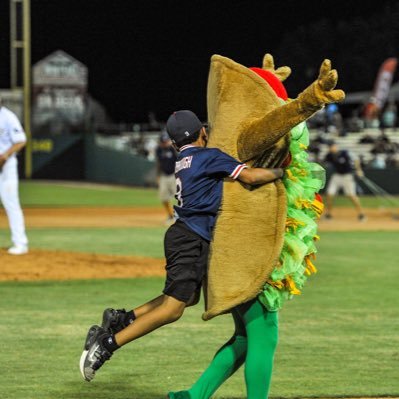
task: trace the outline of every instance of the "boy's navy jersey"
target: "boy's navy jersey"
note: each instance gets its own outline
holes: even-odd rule
[[[230,156],[215,148],[206,148],[189,145],[181,147],[177,160],[175,169],[176,183],[177,187],[176,192],[176,197],[178,201],[178,205],[174,207],[178,217],[182,221],[192,230],[199,235],[210,242],[215,221],[222,197],[223,179],[229,176],[235,180],[246,166]]]

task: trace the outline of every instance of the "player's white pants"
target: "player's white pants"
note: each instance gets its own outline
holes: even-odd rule
[[[5,164],[0,174],[0,198],[7,215],[11,233],[11,239],[14,245],[28,245],[28,240],[25,231],[25,226],[23,213],[20,204],[18,192],[18,178],[17,161],[16,157],[10,157]]]

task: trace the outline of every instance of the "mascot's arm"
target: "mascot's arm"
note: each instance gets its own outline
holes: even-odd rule
[[[338,75],[336,70],[331,70],[331,61],[326,59],[321,65],[318,79],[306,89],[294,100],[274,109],[261,118],[252,121],[246,126],[241,126],[241,133],[238,139],[239,159],[243,161],[248,161],[258,156],[266,151],[295,126],[307,119],[326,104],[342,101],[346,94],[341,90],[334,90],[338,79]]]

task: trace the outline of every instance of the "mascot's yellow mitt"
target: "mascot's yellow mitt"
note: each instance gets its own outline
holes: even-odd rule
[[[301,160],[300,150],[307,145],[303,133],[306,128],[300,124],[326,104],[341,101],[344,97],[344,91],[335,89],[338,77],[337,72],[331,69],[331,63],[328,59],[322,63],[318,79],[293,100],[288,100],[282,81],[291,73],[288,67],[275,68],[272,56],[268,54],[264,57],[263,68],[247,68],[227,58],[217,55],[212,56],[208,84],[208,119],[210,127],[209,146],[218,148],[250,166],[270,168],[284,166],[288,163],[294,150],[292,171]],[[206,310],[203,316],[205,321],[225,312],[263,293],[263,302],[271,308],[280,306],[271,290],[286,289],[288,296],[297,292],[294,270],[291,275],[279,276],[279,269],[285,261],[289,262],[289,256],[284,255],[283,247],[289,251],[287,225],[291,219],[292,229],[304,224],[287,213],[287,185],[280,181],[251,189],[242,184],[225,181],[221,210],[216,223],[209,262],[208,281],[205,287]],[[297,204],[297,209],[312,208],[318,212],[321,208],[314,199],[314,189],[311,196],[299,201],[297,197],[290,198]],[[313,268],[309,258],[312,251],[302,248],[302,257],[299,262],[302,272],[308,272]],[[291,171],[288,177],[294,185],[297,178]],[[308,236],[313,240],[314,236],[307,231]]]

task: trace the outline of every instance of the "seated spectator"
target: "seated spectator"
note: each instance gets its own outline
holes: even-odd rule
[[[376,153],[374,157],[370,163],[370,167],[374,169],[384,169],[386,168],[386,164],[385,155],[380,153]]]
[[[375,141],[373,149],[371,151],[372,154],[391,154],[396,152],[396,143],[392,143],[389,138],[385,133],[383,129],[381,129],[381,133],[380,135]]]
[[[382,114],[381,120],[382,124],[383,127],[390,128],[394,127],[396,125],[397,113],[397,108],[395,102],[391,101],[390,101]]]
[[[396,154],[391,154],[387,156],[386,161],[386,167],[389,168],[399,168],[399,152],[394,153]]]
[[[373,137],[369,134],[366,134],[362,136],[358,142],[360,144],[371,144],[375,143],[375,138]]]
[[[353,110],[350,117],[346,119],[346,127],[348,131],[353,132],[358,132],[364,129],[364,122],[362,118],[360,118],[359,114],[359,110]]]

